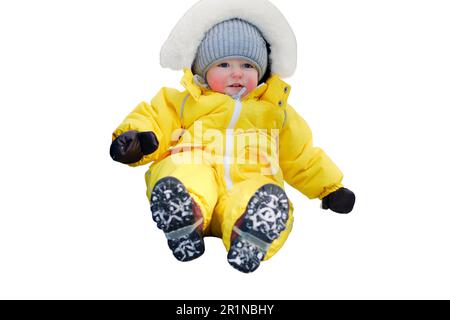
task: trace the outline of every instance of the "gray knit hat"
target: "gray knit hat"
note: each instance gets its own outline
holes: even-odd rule
[[[235,18],[221,22],[212,27],[206,34],[198,48],[196,56],[192,68],[194,73],[206,80],[206,73],[213,64],[221,60],[232,59],[243,59],[255,66],[258,72],[259,80],[263,77],[266,71],[268,62],[268,57],[267,44],[260,31],[253,25],[243,20]]]

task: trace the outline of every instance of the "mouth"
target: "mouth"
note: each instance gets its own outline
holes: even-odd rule
[[[239,88],[242,88],[243,86],[241,84],[235,83],[237,84],[233,84],[227,87]]]

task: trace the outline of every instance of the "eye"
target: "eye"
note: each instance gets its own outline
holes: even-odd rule
[[[251,65],[252,64],[247,63],[243,64],[243,67],[248,69],[253,68],[255,68]]]
[[[220,63],[218,66],[218,67],[225,68],[229,67],[229,63]]]

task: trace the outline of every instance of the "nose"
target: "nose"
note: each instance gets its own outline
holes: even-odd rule
[[[243,73],[243,72],[240,67],[233,67],[232,70],[232,74],[231,74],[233,78],[238,78],[242,77]]]

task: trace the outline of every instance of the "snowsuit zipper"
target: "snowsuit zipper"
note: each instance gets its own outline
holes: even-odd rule
[[[241,96],[246,92],[246,87],[244,87],[232,98],[235,100],[235,104],[233,114],[231,119],[227,127],[226,132],[225,154],[224,159],[224,168],[225,174],[224,172],[226,186],[229,191],[233,185],[231,178],[231,164],[233,155],[234,147],[234,128],[239,118],[241,112],[242,106]]]

